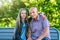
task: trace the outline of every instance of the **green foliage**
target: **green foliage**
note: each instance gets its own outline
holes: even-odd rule
[[[9,27],[13,26],[14,28],[15,24],[15,21],[20,8],[26,8],[26,9],[28,13],[29,8],[33,6],[37,8],[38,10],[38,12],[45,12],[45,14],[47,17],[49,21],[51,26],[56,28],[60,30],[60,26],[59,28],[60,24],[60,13],[59,15],[60,11],[60,0],[9,0],[12,2],[10,2],[7,0],[3,1],[5,0],[0,0],[0,3],[2,3],[2,5],[0,4],[1,5],[0,8],[0,26]]]

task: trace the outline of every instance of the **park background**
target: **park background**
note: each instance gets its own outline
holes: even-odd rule
[[[60,30],[60,0],[0,0],[0,28],[3,28],[1,27],[5,28],[9,27],[10,28],[15,27],[16,19],[19,12],[19,9],[22,8],[26,8],[27,12],[28,16],[29,15],[29,11],[28,11],[31,6],[32,8],[32,6],[37,8],[38,10],[38,12],[44,12],[48,19],[50,23],[50,26],[53,27],[57,28],[59,32]],[[29,19],[29,16],[28,17]]]

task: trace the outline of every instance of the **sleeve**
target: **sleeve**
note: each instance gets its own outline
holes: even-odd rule
[[[47,18],[44,18],[42,24],[43,22],[43,28],[46,28],[50,26],[49,22]]]

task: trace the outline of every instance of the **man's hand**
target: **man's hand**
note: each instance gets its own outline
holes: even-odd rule
[[[32,40],[32,38],[30,37],[26,40]]]

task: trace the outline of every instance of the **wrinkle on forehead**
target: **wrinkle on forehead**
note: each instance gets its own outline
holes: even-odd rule
[[[29,11],[30,14],[30,10],[31,11],[35,10],[37,13],[37,8],[33,7],[31,7]]]

